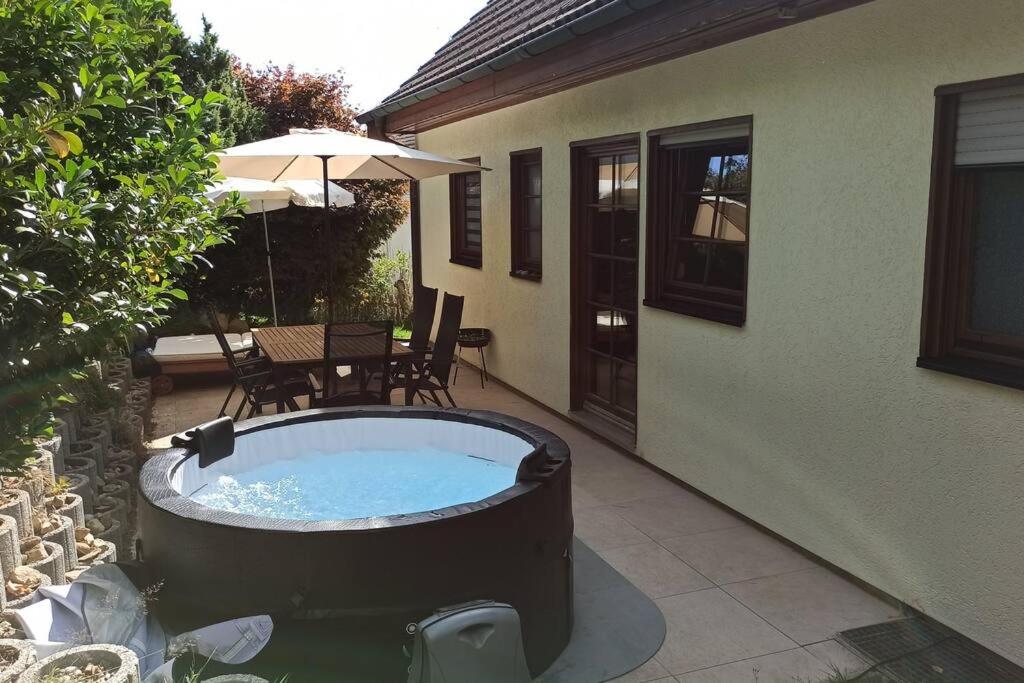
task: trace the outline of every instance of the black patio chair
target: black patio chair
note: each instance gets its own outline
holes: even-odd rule
[[[438,294],[438,289],[418,286],[415,291],[412,331],[409,343],[409,348],[416,351],[427,351],[430,347],[430,336],[432,331]]]
[[[243,396],[233,416],[233,420],[238,421],[247,405],[249,409],[247,419],[262,413],[264,406],[278,404],[279,399],[291,410],[300,410],[295,397],[301,395],[312,395],[312,390],[304,376],[293,374],[282,381],[281,386],[276,385],[272,366],[268,358],[259,356],[256,348],[231,349],[214,310],[210,309],[209,314],[211,327],[229,367],[234,380],[217,416],[224,417],[232,396],[237,388],[241,388]]]
[[[390,404],[391,373],[383,371],[390,367],[393,338],[393,321],[380,321],[345,323],[330,323],[325,325],[324,344],[324,357],[321,379],[309,378],[314,384],[314,393],[320,394],[313,402],[319,407],[327,407]],[[353,356],[369,357],[374,360],[354,362]],[[351,372],[343,372],[342,368],[351,368]]]
[[[395,388],[406,386],[407,382],[412,382],[419,397],[425,404],[427,393],[434,404],[439,406],[443,405],[438,392],[442,392],[452,407],[458,407],[449,390],[449,380],[454,359],[464,304],[464,297],[445,293],[437,336],[432,350],[424,354],[424,359],[410,361],[412,365],[411,380],[405,376],[397,376],[394,381]]]

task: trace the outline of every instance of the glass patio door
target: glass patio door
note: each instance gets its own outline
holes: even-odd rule
[[[574,174],[576,205],[575,255],[578,266],[575,304],[577,342],[575,346],[576,403],[582,408],[630,430],[635,430],[637,397],[637,349],[639,157],[636,143],[597,145],[576,150]]]

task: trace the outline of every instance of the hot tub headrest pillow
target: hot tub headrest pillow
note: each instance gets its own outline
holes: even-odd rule
[[[205,423],[172,438],[172,445],[187,447],[197,451],[199,455],[199,468],[205,468],[233,454],[235,441],[233,420],[229,417],[223,417],[216,420]]]

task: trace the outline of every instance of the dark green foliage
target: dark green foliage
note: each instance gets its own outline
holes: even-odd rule
[[[222,97],[211,92],[196,99],[185,94],[173,69],[172,43],[178,33],[165,0],[8,0],[0,4],[0,469],[16,468],[31,451],[31,438],[46,431],[47,405],[62,395],[85,357],[126,348],[127,339],[159,322],[171,302],[186,297],[175,281],[193,269],[198,253],[224,241],[228,231],[224,218],[237,210],[233,204],[213,208],[202,193],[217,169],[209,153],[221,143],[205,131],[208,113]]]

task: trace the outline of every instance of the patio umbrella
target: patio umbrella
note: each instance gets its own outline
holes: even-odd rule
[[[329,179],[342,180],[390,179],[401,180],[417,180],[435,176],[482,170],[479,166],[402,146],[391,142],[373,139],[328,128],[311,130],[293,128],[289,134],[225,149],[219,156],[220,171],[227,176],[275,181],[320,179],[326,196]],[[323,204],[325,237],[331,223],[327,202]],[[328,266],[328,312],[330,308],[332,273]],[[333,249],[333,241],[327,238],[328,250]],[[332,262],[328,252],[328,265]]]
[[[267,261],[274,325],[278,324],[269,235],[266,212],[287,208],[291,202],[299,206],[315,207],[324,205],[324,192],[319,182],[312,180],[294,180],[278,182],[235,177],[228,177],[205,193],[208,198],[218,203],[225,200],[231,192],[237,192],[247,203],[243,211],[248,214],[262,212]],[[334,207],[349,206],[355,203],[355,197],[350,192],[331,182],[328,187],[329,191],[329,205]]]

